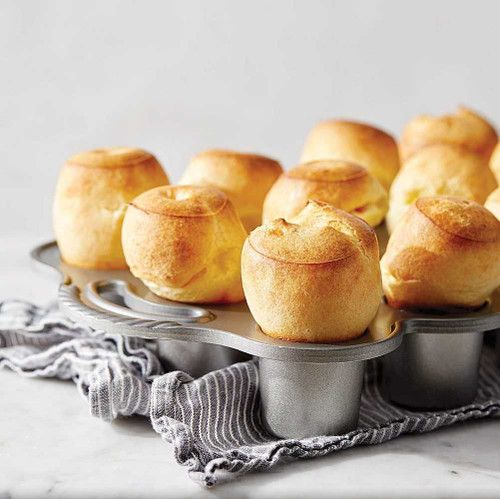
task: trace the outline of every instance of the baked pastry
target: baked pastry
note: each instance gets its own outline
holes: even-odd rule
[[[374,230],[361,219],[325,203],[317,201],[310,201],[299,215],[289,221],[279,219],[266,223],[250,233],[243,248],[242,259],[242,277],[245,294],[250,311],[263,332],[273,337],[294,341],[327,343],[351,339],[361,335],[375,316],[382,296],[378,246]]]
[[[372,226],[378,226],[384,218],[388,208],[387,193],[377,179],[365,169],[355,164],[340,160],[319,160],[300,165],[281,175],[267,194],[264,204],[263,215],[264,222],[277,218],[291,219],[299,213],[306,205],[308,200],[313,199],[325,202],[360,217]]]
[[[500,220],[500,188],[497,188],[489,195],[484,205],[484,206]]]
[[[266,194],[283,170],[279,162],[269,158],[259,155],[220,150],[208,150],[197,155],[192,159],[180,181],[180,184],[191,185],[208,185],[217,188],[226,194],[236,209],[247,231],[251,231],[261,223],[262,215],[262,207]]]
[[[484,207],[469,200],[448,196],[436,196],[418,199],[410,208],[391,236],[387,249],[381,260],[382,276],[385,295],[390,306],[397,308],[444,309],[452,307],[477,307],[482,305],[488,297],[500,284],[500,222]]]
[[[416,152],[407,160],[403,164],[391,187],[389,197],[389,211],[386,219],[388,228],[391,233],[410,205],[418,199],[422,197],[437,195],[450,195],[464,198],[483,204],[490,193],[497,187],[497,183],[486,159],[463,146],[444,144],[435,144],[424,148]]]
[[[399,169],[399,155],[397,145],[393,137],[386,133],[372,126],[351,121],[335,120],[322,122],[315,126],[309,134],[302,153],[301,162],[308,162],[323,159],[336,159],[349,161],[360,165],[365,168],[377,178],[387,191],[392,181]]]
[[[495,147],[491,156],[490,163],[490,167],[494,174],[498,182],[500,183],[500,143],[498,143],[496,147]]]
[[[118,269],[127,268],[121,245],[121,233],[123,218],[128,203],[142,192],[157,186],[170,183],[168,177],[160,164],[153,155],[141,149],[125,147],[115,147],[79,153],[69,158],[61,170],[57,184],[53,209],[53,224],[59,249],[63,260],[68,264],[80,267],[96,269]]]
[[[143,281],[150,290],[157,295],[171,300],[196,303],[229,303],[242,301],[244,297],[241,282],[241,251],[246,233],[234,208],[226,196],[215,188],[198,186],[163,186],[145,192],[131,202],[125,216],[122,234],[124,253],[132,274]]]
[[[488,160],[498,140],[496,130],[485,119],[474,112],[464,107],[459,107],[456,113],[437,117],[428,115],[418,116],[409,122],[404,130],[400,145],[401,158],[404,160],[423,147],[438,143],[444,143],[464,146],[481,155]]]

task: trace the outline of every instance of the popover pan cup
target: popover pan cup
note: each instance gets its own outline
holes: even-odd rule
[[[295,438],[299,439],[321,435],[343,434],[356,429],[358,425],[365,361],[337,362],[331,363],[291,362],[262,358],[259,361],[259,382],[261,398],[261,412],[264,425],[268,431],[282,438]]]
[[[477,390],[480,357],[483,343],[483,332],[474,331],[467,333],[414,333],[405,335],[400,347],[383,358],[383,369],[384,389],[387,396],[392,402],[412,409],[431,410],[449,409],[469,404],[474,400]]]
[[[224,346],[174,340],[152,340],[156,345],[156,352],[165,371],[180,370],[189,374],[194,378],[200,377],[210,372],[227,367],[235,363],[250,360],[252,356],[238,350]]]
[[[483,306],[476,309],[457,309],[445,311],[421,311],[398,310],[399,320],[404,333],[401,345],[382,359],[384,390],[388,400],[411,409],[430,410],[448,409],[466,405],[473,401],[477,392],[480,362],[485,332],[500,328],[500,288],[490,296]]]

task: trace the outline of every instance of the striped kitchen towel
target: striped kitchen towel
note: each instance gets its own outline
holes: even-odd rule
[[[7,367],[27,377],[51,377],[74,380],[81,394],[89,401],[91,414],[106,420],[111,420],[121,415],[125,416],[134,414],[149,415],[151,381],[163,371],[159,360],[144,344],[143,340],[96,332],[86,327],[74,323],[68,319],[54,306],[43,308],[18,300],[9,300],[0,303],[0,367]]]
[[[311,458],[358,445],[378,444],[395,438],[404,433],[431,431],[443,426],[466,420],[500,415],[500,371],[496,365],[493,350],[485,347],[481,364],[478,396],[473,404],[451,410],[432,412],[415,412],[396,407],[385,400],[381,393],[381,375],[378,362],[368,362],[361,404],[360,426],[349,434],[324,436],[299,440],[277,438],[265,431],[260,417],[258,368],[254,361],[239,363],[195,379],[179,371],[164,374],[160,363],[145,341],[95,332],[70,322],[54,308],[42,309],[21,301],[6,301],[0,304],[0,366],[8,367],[25,376],[58,377],[64,379],[73,379],[88,402],[92,415],[109,420],[121,415],[150,414],[153,429],[173,445],[178,462],[187,467],[191,477],[205,486],[214,486],[221,471],[237,474],[268,469],[290,458]]]

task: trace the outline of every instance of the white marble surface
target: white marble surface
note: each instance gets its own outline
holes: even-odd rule
[[[77,498],[86,497],[120,498],[257,497],[261,498],[302,497],[440,497],[500,497],[500,419],[461,424],[426,435],[409,435],[383,445],[351,449],[318,459],[294,462],[265,473],[247,475],[234,482],[225,483],[211,490],[203,489],[188,478],[186,471],[175,462],[172,447],[164,442],[153,432],[146,418],[132,418],[108,424],[90,417],[86,405],[71,382],[24,379],[8,371],[0,371],[0,499],[51,497]],[[33,235],[17,234],[0,237],[0,299],[11,297],[25,298],[42,304],[55,295],[55,284],[30,270],[27,252],[38,240]]]

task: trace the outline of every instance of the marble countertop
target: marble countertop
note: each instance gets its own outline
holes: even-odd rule
[[[465,423],[423,435],[409,435],[379,446],[359,447],[312,460],[296,461],[268,472],[250,474],[207,491],[189,479],[185,469],[176,463],[172,447],[153,432],[147,419],[137,417],[106,423],[91,417],[86,405],[71,382],[25,379],[5,370],[0,372],[0,499],[42,497],[166,498],[253,497],[278,499],[282,497],[453,497],[500,497],[500,419]],[[44,240],[29,234],[0,236],[0,299],[17,297],[43,304],[55,296],[55,283],[31,270],[27,254],[30,247]]]

